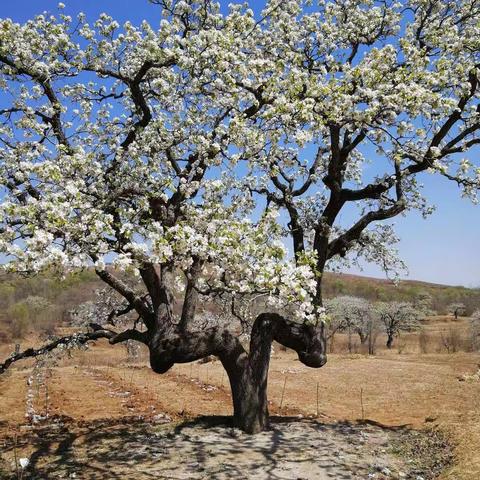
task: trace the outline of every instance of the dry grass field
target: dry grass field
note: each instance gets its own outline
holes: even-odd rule
[[[466,320],[454,322],[447,318],[436,318],[426,324],[428,353],[420,353],[418,334],[409,334],[397,340],[396,348],[386,352],[379,337],[377,355],[369,357],[360,353],[331,353],[326,367],[315,371],[303,366],[292,352],[276,350],[272,358],[269,381],[270,410],[275,416],[317,418],[324,425],[334,425],[346,421],[352,424],[376,423],[389,427],[405,426],[414,430],[435,429],[444,432],[453,448],[454,462],[440,475],[443,480],[472,480],[480,478],[480,381],[478,375],[480,356],[476,353],[446,353],[442,340],[452,327],[466,332]],[[34,429],[26,423],[27,378],[31,372],[27,364],[18,365],[0,379],[0,454],[5,471],[13,463],[14,456],[46,459],[58,457],[63,442],[55,440],[46,445],[40,429],[57,424],[59,433],[66,424],[74,425],[80,437],[84,429],[98,428],[96,441],[100,441],[102,425],[117,428],[145,420],[159,425],[170,420],[174,423],[205,415],[231,415],[231,403],[227,380],[219,361],[176,366],[167,374],[159,377],[149,369],[143,352],[134,364],[126,363],[125,347],[110,347],[101,340],[87,352],[77,352],[51,368],[45,385],[33,392],[34,409],[40,415],[48,413],[48,420]],[[333,352],[344,350],[346,338],[339,334]],[[0,349],[0,357],[4,358],[13,347],[4,344]]]

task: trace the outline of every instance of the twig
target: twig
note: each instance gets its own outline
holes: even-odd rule
[[[280,412],[281,412],[283,405],[284,396],[286,385],[287,378],[285,375],[284,383],[282,391],[280,406]]]
[[[49,411],[48,407],[49,403],[48,388],[47,379],[45,382],[45,418],[48,418]]]
[[[360,391],[361,408],[362,412],[362,421],[364,421],[365,417],[364,407],[363,398],[363,388],[361,388]]]
[[[17,440],[18,436],[17,432],[15,432],[14,441],[14,458],[16,474],[16,478],[18,479],[20,478],[19,473],[18,465],[17,446]]]
[[[136,370],[132,369],[132,373],[130,377],[130,384],[129,388],[130,392],[132,390],[133,378],[135,371]]]

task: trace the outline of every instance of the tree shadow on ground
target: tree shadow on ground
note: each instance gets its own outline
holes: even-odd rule
[[[126,424],[106,420],[88,424],[63,423],[53,428],[46,427],[20,440],[33,448],[26,478],[35,479],[73,478],[90,479],[222,479],[327,479],[348,480],[356,478],[367,478],[375,463],[391,467],[396,460],[387,452],[389,442],[400,433],[369,425],[359,425],[343,423],[327,424],[287,417],[273,417],[270,430],[256,435],[247,435],[232,427],[230,417],[205,417],[177,424],[152,424],[141,420]]]

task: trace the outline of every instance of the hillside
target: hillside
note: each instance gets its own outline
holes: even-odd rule
[[[404,280],[396,284],[389,280],[342,273],[325,273],[324,288],[325,297],[329,298],[340,295],[352,295],[366,298],[372,301],[389,301],[396,300],[413,302],[421,294],[429,294],[432,299],[432,308],[439,314],[446,314],[447,306],[454,302],[462,302],[467,306],[467,316],[475,309],[480,307],[480,288],[469,288],[461,286],[451,286],[414,280]]]
[[[37,276],[30,278],[11,275],[0,275],[0,341],[6,341],[16,338],[21,338],[29,332],[48,333],[67,319],[69,310],[75,306],[92,298],[95,290],[104,286],[91,269],[68,276],[62,280],[49,276]],[[340,295],[352,295],[366,298],[372,301],[391,301],[396,300],[413,302],[421,295],[430,295],[432,302],[432,308],[439,314],[445,314],[448,305],[453,302],[462,302],[467,306],[467,316],[475,309],[480,307],[480,289],[472,289],[456,286],[448,286],[410,280],[397,284],[385,279],[379,279],[350,274],[326,273],[324,283],[324,297],[329,298]]]

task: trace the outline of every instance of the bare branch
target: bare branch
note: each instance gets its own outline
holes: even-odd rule
[[[78,344],[86,344],[87,342],[97,340],[101,338],[111,339],[117,335],[113,332],[103,329],[101,330],[97,330],[93,332],[79,333],[59,338],[52,342],[37,349],[31,348],[27,349],[22,352],[13,355],[8,358],[2,363],[0,365],[0,374],[2,374],[14,363],[20,360],[37,357],[45,354],[59,347],[68,345],[73,343]]]
[[[382,208],[374,211],[370,211],[358,220],[351,228],[328,244],[327,258],[329,259],[336,255],[345,256],[350,247],[351,243],[359,239],[362,233],[368,225],[375,221],[385,220],[393,217],[405,210],[406,206],[403,201],[397,201],[393,206],[385,209]]]

